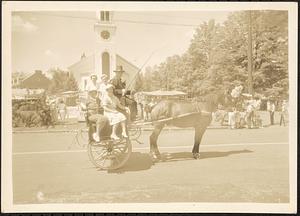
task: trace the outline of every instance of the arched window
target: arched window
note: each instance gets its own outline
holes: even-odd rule
[[[109,79],[110,77],[110,56],[108,52],[104,52],[102,55],[102,74],[106,74],[108,77]]]

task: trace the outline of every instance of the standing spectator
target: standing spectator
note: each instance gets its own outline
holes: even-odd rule
[[[246,124],[246,112],[243,110],[242,109],[239,113],[239,126],[240,128],[244,128]]]
[[[137,103],[139,109],[138,110],[138,114],[139,112],[138,118],[142,120],[144,119],[144,111],[145,99],[142,94],[143,93],[139,92],[134,94],[134,99]]]
[[[41,106],[42,106],[41,112],[43,124],[44,125],[47,127],[54,127],[55,121],[56,123],[56,119],[57,113],[55,103],[54,101],[46,100],[47,101],[43,102]]]
[[[258,112],[260,109],[261,104],[261,100],[259,98],[255,98],[252,102],[253,108],[253,126],[256,127],[262,127],[260,126],[261,124],[260,120],[261,120]]]
[[[58,110],[59,118],[60,116],[61,121],[65,121],[66,116],[67,112],[66,104],[65,104],[63,99],[61,99],[58,104],[57,106]]]
[[[282,103],[281,107],[280,120],[280,127],[283,123],[283,126],[287,125],[285,123],[285,116],[287,112],[287,105],[286,100],[283,100]]]
[[[230,129],[235,129],[236,127],[236,121],[235,117],[236,113],[236,108],[232,107],[234,108],[230,109],[232,110],[228,112],[228,125]]]
[[[247,122],[248,128],[252,128],[253,127],[254,119],[254,107],[252,101],[252,100],[248,102],[246,113],[248,114],[246,114],[247,116]]]
[[[275,105],[274,101],[270,101],[270,99],[267,103],[267,111],[269,112],[270,116],[270,124],[273,125],[274,125],[274,117],[275,109]]]
[[[150,121],[151,119],[151,114],[152,108],[156,105],[155,98],[151,98],[151,101],[148,100],[150,99],[147,100],[145,106],[144,105],[144,109],[145,115],[144,113],[145,121]]]

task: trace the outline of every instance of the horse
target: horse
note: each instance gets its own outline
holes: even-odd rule
[[[218,104],[225,104],[225,96],[222,94],[210,94],[203,97],[201,101],[192,102],[188,101],[181,101],[163,100],[157,103],[153,108],[151,112],[151,118],[153,122],[154,128],[150,137],[150,155],[153,160],[159,160],[161,157],[158,148],[157,144],[157,140],[161,132],[165,125],[170,125],[183,128],[188,127],[193,127],[195,131],[194,140],[194,145],[192,151],[193,156],[196,160],[200,158],[199,150],[199,146],[203,135],[206,129],[212,120],[212,112],[216,111]],[[171,120],[163,121],[163,119],[168,119],[166,118],[171,118]],[[181,114],[184,117],[180,117]]]

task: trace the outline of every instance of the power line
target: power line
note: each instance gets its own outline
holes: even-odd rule
[[[154,22],[147,22],[141,21],[125,20],[120,20],[122,19],[118,20],[117,19],[114,21],[119,22],[132,23],[143,24],[147,24],[162,25],[177,26],[193,27],[197,27],[200,25],[184,24],[170,23]]]
[[[150,17],[148,16],[155,17],[163,17],[176,18],[185,19],[194,20],[198,20],[198,21],[201,19],[194,17],[188,17],[180,15],[180,16],[164,15],[159,15],[147,12],[144,14],[136,14],[135,12],[134,16],[146,16]],[[126,12],[122,11],[122,13],[133,13],[131,12]]]
[[[117,19],[113,21],[115,21],[116,22],[131,23],[140,24],[144,24],[159,25],[176,26],[193,27],[197,27],[200,25],[187,24],[177,23],[173,23],[155,22],[138,21],[134,20],[118,19]],[[43,14],[40,13],[36,15],[47,16],[56,17],[69,18],[80,19],[84,19],[93,21],[97,21],[99,19],[87,17],[74,16],[62,15],[56,15],[43,13]]]
[[[34,15],[44,16],[57,17],[70,18],[79,19],[83,19],[95,21],[98,19],[94,18],[86,17],[74,16],[60,15],[56,14],[56,15],[53,14],[39,13]]]

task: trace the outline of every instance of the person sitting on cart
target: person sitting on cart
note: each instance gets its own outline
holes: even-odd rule
[[[130,112],[128,108],[122,105],[119,100],[114,94],[114,86],[110,84],[109,83],[106,87],[106,94],[103,98],[102,104],[104,109],[104,114],[109,120],[109,122],[112,127],[112,131],[111,138],[116,139],[120,139],[117,135],[117,128],[121,123],[122,131],[122,136],[126,138],[129,136],[127,136],[126,127],[126,116],[118,110],[118,109],[122,110],[126,112]]]
[[[100,135],[102,131],[108,129],[109,127],[109,122],[107,117],[103,115],[103,107],[101,106],[101,102],[98,96],[98,94],[97,90],[92,90],[88,92],[88,97],[86,105],[87,113],[87,121],[90,122],[96,123],[96,132],[92,135],[94,140],[97,142],[101,141],[100,140]]]
[[[122,105],[131,107],[130,108],[131,114],[131,116],[127,116],[127,114],[122,112],[129,120],[135,120],[137,111],[137,103],[131,96],[133,95],[133,91],[127,90],[126,87],[126,81],[122,81],[122,77],[125,72],[122,66],[120,65],[121,66],[117,66],[116,70],[114,70],[115,76],[108,82],[114,86],[114,94],[120,101]]]
[[[116,97],[120,100],[122,97],[123,96],[130,93],[130,91],[127,91],[126,88],[126,82],[124,81],[122,81],[122,75],[123,75],[125,71],[124,71],[122,66],[117,66],[116,70],[114,70],[115,76],[108,82],[115,87],[113,92]]]

